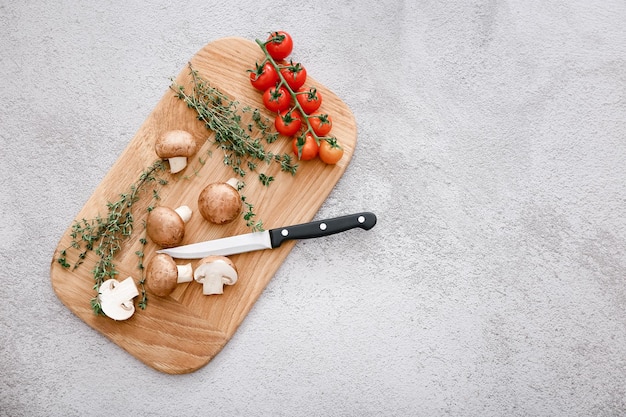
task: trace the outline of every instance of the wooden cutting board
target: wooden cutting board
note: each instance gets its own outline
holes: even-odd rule
[[[201,285],[195,282],[182,284],[167,298],[149,294],[148,308],[136,312],[129,320],[117,322],[94,314],[89,301],[94,297],[92,267],[98,258],[91,253],[77,269],[65,269],[57,261],[61,251],[70,245],[71,224],[61,238],[51,263],[51,282],[56,295],[78,317],[144,363],[162,372],[176,374],[192,372],[207,364],[229,341],[294,245],[293,241],[284,243],[280,248],[230,256],[241,274],[236,285],[226,287],[223,295],[204,296]],[[197,210],[197,198],[201,190],[211,182],[227,180],[233,176],[231,168],[224,166],[221,154],[207,139],[213,136],[196,118],[196,114],[168,90],[81,210],[74,219],[90,219],[107,213],[107,202],[116,201],[157,158],[154,149],[154,141],[162,132],[172,129],[182,129],[191,132],[201,148],[182,173],[164,175],[169,183],[160,190],[159,204],[173,208],[187,204],[194,212],[186,228],[184,244],[250,232],[243,219],[221,226],[211,225],[203,219]],[[309,76],[306,85],[314,86],[321,92],[323,99],[321,111],[333,115],[333,133],[345,149],[343,159],[336,165],[327,165],[319,160],[301,161],[296,176],[280,171],[278,166],[262,170],[276,179],[267,187],[263,186],[252,172],[246,176],[244,194],[266,229],[311,221],[346,169],[355,149],[357,132],[354,118],[350,110],[336,95]],[[199,74],[224,93],[239,102],[239,108],[249,105],[262,111],[265,116],[273,118],[271,113],[264,110],[260,93],[252,88],[246,71],[265,56],[256,43],[242,38],[225,38],[209,43],[189,61]],[[132,275],[138,282],[140,275],[136,251],[143,250],[145,264],[158,249],[153,243],[141,244],[148,203],[140,200],[133,211],[135,229],[115,258],[120,280]],[[266,148],[276,153],[290,152],[291,143],[288,138],[281,137]],[[177,84],[190,86],[189,68],[185,67],[176,79]],[[68,261],[73,262],[77,252],[68,250]]]

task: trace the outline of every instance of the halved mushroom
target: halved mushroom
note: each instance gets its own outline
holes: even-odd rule
[[[234,285],[237,281],[238,277],[238,273],[234,264],[229,258],[222,256],[208,256],[200,261],[194,272],[194,279],[198,282],[203,284],[203,295],[222,294],[224,285]]]
[[[170,167],[170,173],[176,173],[181,171],[187,166],[187,158],[193,155],[196,151],[197,144],[189,132],[182,130],[171,130],[166,132],[158,138],[155,144],[155,152],[160,158],[168,160]]]
[[[185,223],[191,218],[192,210],[187,206],[181,206],[174,210],[170,208],[162,206],[158,206],[151,210],[147,217],[146,226],[146,231],[149,238],[156,244],[164,248],[176,246],[181,243],[184,237],[185,229]]]
[[[203,217],[210,222],[216,224],[224,224],[232,222],[241,213],[242,207],[241,197],[237,189],[237,180],[233,178],[227,182],[217,182],[207,185],[201,192],[198,199],[198,209]]]
[[[157,254],[151,258],[146,267],[146,285],[153,294],[163,297],[169,295],[175,289],[177,284],[192,281],[193,276],[191,263],[183,265],[177,265],[172,257],[166,254]]]
[[[115,279],[109,279],[100,284],[98,297],[102,311],[107,316],[115,320],[125,320],[129,318],[133,315],[135,310],[133,298],[140,294],[132,277],[129,277],[120,282]]]

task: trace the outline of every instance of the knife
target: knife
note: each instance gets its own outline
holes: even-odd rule
[[[163,253],[179,259],[197,259],[212,255],[221,255],[225,256],[259,250],[277,248],[285,241],[290,240],[314,238],[326,236],[356,228],[367,230],[371,229],[376,223],[377,219],[374,213],[368,212],[362,212],[333,218],[277,228],[259,232],[255,232],[170,248],[158,250],[157,253]]]

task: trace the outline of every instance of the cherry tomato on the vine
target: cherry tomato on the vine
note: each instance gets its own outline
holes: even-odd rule
[[[277,88],[274,86],[267,89],[263,94],[263,100],[265,107],[269,110],[273,112],[280,112],[281,110],[285,110],[289,108],[291,101],[291,97],[287,89],[283,87]]]
[[[296,97],[298,102],[302,108],[303,112],[308,115],[314,112],[321,106],[322,102],[322,97],[319,91],[318,91],[313,87],[309,89],[304,88],[300,88],[296,93]]]
[[[272,58],[276,60],[280,60],[285,58],[292,52],[293,46],[293,41],[290,35],[283,31],[279,31],[270,33],[265,45],[268,52]]]
[[[283,135],[288,136],[293,136],[299,131],[302,124],[301,114],[296,110],[292,110],[290,111],[282,111],[276,116],[275,121],[275,127],[278,132]]]
[[[264,91],[273,86],[275,86],[279,79],[278,73],[276,71],[273,65],[266,61],[265,65],[260,66],[257,62],[255,70],[249,70],[250,74],[250,81],[253,87],[259,90]]]
[[[318,137],[323,137],[327,135],[331,131],[332,127],[332,120],[331,116],[327,114],[318,113],[314,113],[309,116],[309,122],[313,130]]]
[[[335,164],[342,158],[344,151],[339,145],[335,139],[333,138],[327,140],[325,139],[321,141],[319,148],[319,156],[321,160],[327,164]]]
[[[280,71],[284,78],[287,83],[293,91],[297,91],[301,87],[303,86],[306,81],[307,75],[306,69],[299,63],[290,62],[290,64],[280,69]]]
[[[300,160],[309,160],[313,159],[318,155],[319,151],[319,146],[311,133],[307,133],[304,138],[301,136],[294,138],[292,142],[292,149],[295,155],[297,155]]]

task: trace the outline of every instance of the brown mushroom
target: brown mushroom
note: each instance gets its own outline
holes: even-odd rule
[[[185,224],[191,216],[191,210],[186,206],[182,206],[174,210],[170,208],[162,206],[158,206],[150,211],[147,218],[146,225],[146,231],[149,238],[156,244],[164,248],[176,246],[181,243],[184,237],[185,229]]]
[[[155,151],[158,156],[163,159],[167,159],[170,165],[170,173],[176,173],[181,171],[187,166],[187,158],[192,156],[196,151],[197,146],[193,137],[189,132],[182,130],[171,130],[166,132],[158,138],[155,144]]]
[[[203,258],[196,267],[194,274],[194,279],[198,282],[203,284],[203,295],[222,294],[224,285],[234,285],[238,279],[238,273],[234,263],[228,257],[215,255]]]
[[[236,180],[232,179],[227,182],[217,182],[207,185],[201,192],[198,199],[198,209],[203,217],[210,222],[216,224],[224,224],[232,222],[241,213],[242,207],[241,197],[236,187]]]
[[[158,254],[151,258],[146,267],[146,285],[153,294],[163,297],[169,295],[176,287],[180,283],[193,281],[191,264],[181,265],[177,265],[172,257],[166,254]]]

